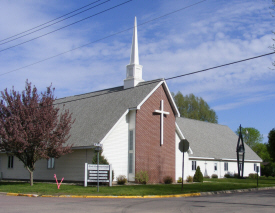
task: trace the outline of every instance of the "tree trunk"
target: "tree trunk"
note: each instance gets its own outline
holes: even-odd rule
[[[30,171],[30,186],[33,186],[33,171]]]
[[[27,167],[28,172],[29,170],[30,176],[30,186],[33,186],[33,171],[29,168]]]

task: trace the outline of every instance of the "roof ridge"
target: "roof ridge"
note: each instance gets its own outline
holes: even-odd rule
[[[186,119],[198,122],[204,122],[204,123],[216,125],[228,127],[228,126],[223,124],[213,123],[207,121],[203,121],[190,118],[183,117],[179,117],[176,119]]]

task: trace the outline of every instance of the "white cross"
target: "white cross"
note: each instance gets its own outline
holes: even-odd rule
[[[161,136],[160,141],[161,139],[161,145],[163,145],[163,120],[164,114],[168,115],[169,113],[170,112],[165,112],[164,109],[163,104],[163,100],[161,100],[161,110],[155,110],[156,113],[160,113],[161,117]]]

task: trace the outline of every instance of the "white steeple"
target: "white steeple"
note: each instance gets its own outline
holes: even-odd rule
[[[137,27],[136,16],[134,26],[132,44],[130,60],[130,64],[126,66],[126,78],[124,81],[124,89],[134,87],[140,82],[144,81],[142,78],[142,67],[144,66],[139,65],[138,43],[137,31]]]

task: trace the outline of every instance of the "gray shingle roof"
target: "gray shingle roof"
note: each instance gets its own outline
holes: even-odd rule
[[[138,107],[139,104],[163,79],[156,80],[139,83],[135,88],[123,89],[123,86],[108,89],[90,93],[57,99],[55,102],[61,109],[62,103],[66,102],[64,108],[69,110],[72,114],[73,118],[75,122],[72,127],[70,133],[71,136],[67,143],[69,145],[73,144],[74,147],[92,146],[95,143],[100,142],[111,129],[127,109]]]
[[[210,123],[191,119],[181,117],[176,119],[176,121],[184,136],[189,142],[191,148],[193,152],[189,157],[200,157],[222,159],[236,159],[236,149],[238,137],[228,126]],[[250,147],[245,144],[245,160],[262,160]]]

